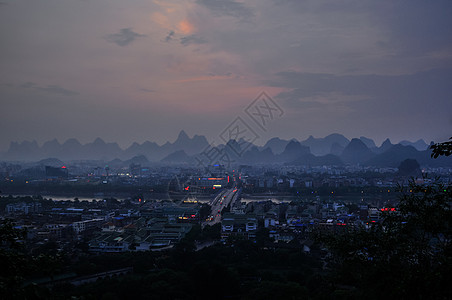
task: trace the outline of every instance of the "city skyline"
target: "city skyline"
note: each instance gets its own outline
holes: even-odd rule
[[[321,137],[338,132],[349,138],[364,136],[374,139],[379,146],[387,137],[394,141],[424,139],[426,143],[446,141],[452,133],[452,18],[452,5],[447,1],[378,3],[374,1],[292,1],[288,0],[242,1],[153,1],[135,0],[124,3],[112,3],[108,1],[4,1],[0,2],[0,29],[2,37],[0,83],[1,108],[0,113],[0,151],[6,151],[11,141],[37,140],[39,145],[56,137],[61,143],[72,137],[85,144],[98,137],[126,148],[133,142],[155,141],[159,144],[175,140],[182,129],[190,135],[196,134],[205,135],[209,141],[215,140],[239,116],[250,126],[257,126],[247,119],[247,108],[263,90],[280,106],[283,114],[258,132],[260,139],[255,143],[262,144],[272,137],[303,140],[310,136]]]

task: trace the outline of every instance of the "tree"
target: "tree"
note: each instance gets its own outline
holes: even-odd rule
[[[432,152],[431,157],[436,158],[439,156],[450,156],[452,153],[452,137],[450,137],[448,141],[440,143],[437,143],[430,146],[430,149],[432,149]]]
[[[399,166],[398,168],[399,172],[400,175],[405,176],[417,176],[421,175],[421,172],[419,163],[414,159],[407,159],[403,161],[402,161]]]
[[[452,199],[452,189],[438,182],[428,185],[418,185],[412,180],[407,188],[401,188],[402,193],[395,211],[383,211],[380,222],[374,224],[369,228],[357,227],[340,234],[319,235],[320,239],[327,245],[333,256],[331,264],[335,273],[333,284],[347,285],[351,287],[347,292],[349,297],[363,297],[370,294],[377,298],[423,298],[434,299],[451,298],[452,294],[449,287],[451,278],[450,272],[452,265],[451,255],[452,251],[452,234],[451,230],[452,220],[452,213],[450,206]]]
[[[59,271],[62,261],[60,255],[50,255],[46,253],[42,253],[36,256],[26,255],[24,249],[22,242],[26,235],[26,231],[15,227],[11,220],[5,219],[0,225],[0,294],[6,299],[44,299],[49,297],[42,294],[47,292],[47,288],[41,288],[34,284],[23,285],[25,280],[39,276],[49,276],[51,277]]]
[[[25,231],[15,228],[11,220],[5,219],[0,226],[0,293],[3,295],[9,295],[13,298],[21,294],[24,290],[19,286],[23,280],[28,268],[27,259],[23,253],[19,252],[21,245],[18,241],[25,237]]]
[[[200,220],[204,220],[211,214],[211,210],[212,210],[210,205],[206,203],[202,204],[201,205],[199,212]]]

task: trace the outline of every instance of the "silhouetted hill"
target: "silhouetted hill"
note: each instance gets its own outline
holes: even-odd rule
[[[408,159],[414,159],[418,161],[418,162],[423,160],[423,156],[421,152],[417,151],[414,147],[410,146],[405,146],[398,144],[393,146],[383,153],[377,155],[364,163],[367,165],[382,167],[398,167],[403,160]]]
[[[161,160],[161,162],[170,163],[190,163],[192,160],[185,152],[184,150],[179,150],[175,152],[170,154]]]
[[[36,141],[31,142],[25,141],[21,143],[12,142],[8,150],[4,155],[4,159],[9,160],[27,160],[31,161],[50,157],[54,157],[65,160],[111,160],[116,158],[129,159],[134,156],[143,155],[148,159],[154,161],[159,161],[164,157],[178,150],[183,150],[190,155],[199,153],[209,146],[207,140],[204,136],[195,135],[192,139],[182,130],[174,143],[168,142],[161,146],[153,142],[146,141],[142,144],[134,143],[125,150],[122,150],[117,143],[107,143],[99,137],[92,142],[82,145],[77,139],[68,139],[65,143],[61,144],[55,139],[44,143],[42,147],[39,147]]]
[[[324,138],[315,138],[311,136],[301,143],[296,140],[283,140],[276,137],[268,140],[263,147],[258,147],[242,139],[238,141],[230,140],[227,144],[216,145],[226,158],[223,163],[263,164],[268,163],[290,163],[314,165],[337,165],[342,163],[371,165],[385,167],[397,167],[404,159],[416,159],[421,166],[439,167],[452,165],[451,158],[440,157],[435,160],[430,158],[431,150],[418,151],[412,145],[420,148],[427,147],[423,139],[415,142],[402,141],[402,143],[410,145],[393,145],[388,138],[377,149],[373,140],[365,137],[350,140],[338,133],[329,135]],[[200,158],[204,151],[209,151],[209,145],[207,139],[201,135],[194,135],[191,139],[183,129],[174,142],[167,142],[161,146],[154,142],[146,141],[142,144],[134,143],[124,150],[116,143],[107,143],[99,137],[90,143],[82,145],[76,138],[68,139],[62,144],[56,139],[45,142],[40,148],[36,141],[12,142],[7,152],[3,153],[1,159],[8,161],[17,161],[32,162],[52,157],[61,161],[86,160],[110,161],[122,166],[127,166],[134,162],[145,166],[153,162],[194,162],[194,157]],[[209,161],[202,160],[209,165]]]
[[[414,159],[407,159],[403,161],[402,161],[398,167],[398,174],[402,176],[407,176],[418,177],[422,176],[422,174],[419,163]]]
[[[377,148],[376,144],[375,143],[372,139],[362,136],[359,139],[370,149],[373,151],[373,150]]]
[[[126,166],[129,166],[131,164],[139,164],[143,166],[147,166],[151,163],[150,162],[146,157],[147,156],[141,155],[139,155],[125,161]]]
[[[242,138],[240,138],[238,142],[242,149],[248,150],[249,149],[253,147],[256,147],[256,145],[253,145],[255,144],[249,142]]]
[[[244,153],[241,159],[242,162],[248,164],[256,164],[273,163],[275,160],[275,156],[271,149],[272,148],[266,148],[260,151],[256,146],[254,146]]]
[[[417,149],[419,151],[423,151],[428,149],[429,145],[425,143],[426,142],[422,139],[420,139],[415,142],[411,142],[406,140],[401,141],[400,144],[406,146],[410,145]]]
[[[287,145],[290,141],[288,140],[283,140],[277,137],[274,137],[266,142],[266,144],[261,148],[264,149],[270,148],[274,154],[281,154],[284,150]]]
[[[344,147],[337,143],[333,143],[330,150],[330,153],[337,156],[340,156],[345,148],[346,147]]]
[[[56,138],[52,140],[44,143],[40,150],[43,153],[51,157],[58,156],[59,152],[61,148],[61,145]]]
[[[69,139],[60,146],[59,149],[54,149],[55,153],[58,153],[54,156],[61,158],[62,159],[80,159],[83,152],[83,148],[82,144],[76,139],[72,138],[70,139]],[[47,153],[43,153],[43,155],[47,155]]]
[[[168,143],[164,145],[166,152],[173,152],[179,150],[185,150],[186,154],[191,155],[199,153],[205,149],[209,144],[205,136],[196,135],[191,138],[190,139],[183,129],[179,134],[177,140],[172,144]]]
[[[247,148],[242,148],[242,146],[238,141],[230,139],[226,144],[227,145],[222,145],[218,146],[218,149],[222,150],[225,155],[225,159],[232,161],[237,161],[241,159],[241,155],[243,155],[245,151],[243,150]]]
[[[108,162],[107,165],[114,168],[127,167],[129,167],[129,165],[128,165],[120,159],[117,158],[113,160]]]
[[[324,138],[315,138],[311,136],[307,139],[301,142],[302,145],[309,147],[312,154],[317,155],[325,155],[330,153],[331,148],[334,143],[336,143],[344,148],[349,142],[349,140],[341,134],[334,133],[329,135]]]
[[[191,155],[199,153],[205,149],[209,145],[206,138],[203,136],[196,135],[192,138],[189,138],[187,134],[182,130],[179,134],[177,138],[173,144],[168,142],[161,146],[164,154],[172,153],[179,150],[184,150],[186,154]]]
[[[6,154],[6,159],[13,160],[27,160],[29,161],[38,159],[42,158],[40,155],[40,150],[38,145],[36,141],[28,142],[30,141],[23,141],[22,143],[12,142],[11,141],[10,146]]]
[[[100,138],[96,138],[94,142],[87,144],[83,146],[83,154],[82,158],[88,159],[92,157],[99,159],[106,160],[110,160],[116,158],[121,157],[122,150],[117,143],[107,143]]]
[[[124,151],[124,157],[126,158],[141,155],[145,155],[148,159],[152,161],[156,161],[162,159],[166,154],[157,143],[147,141],[142,144],[134,143],[128,148]]]
[[[379,148],[376,149],[375,153],[380,154],[385,152],[394,146],[391,142],[389,138],[387,138],[382,144]]]
[[[430,156],[431,154],[431,150],[424,150],[426,151],[422,151],[423,156],[423,160],[419,161],[419,163],[423,166],[434,167],[438,168],[439,167],[452,167],[452,156],[441,156],[435,159]]]
[[[43,166],[60,167],[64,166],[65,164],[64,162],[56,158],[46,158],[48,159],[44,159],[37,162],[36,165]]]
[[[46,176],[45,166],[43,165],[38,165],[36,166],[35,166],[23,169],[16,173],[15,176],[19,178],[26,178],[27,180],[31,180],[40,179]]]
[[[291,162],[299,158],[304,155],[309,154],[310,154],[310,150],[309,147],[304,146],[299,142],[295,140],[291,140],[286,146],[284,150],[281,154],[276,157],[277,162]]]
[[[355,138],[350,141],[350,142],[345,148],[342,153],[340,158],[346,163],[355,164],[360,164],[366,161],[367,161],[375,155],[360,139]]]
[[[431,151],[427,150],[423,151],[418,151],[412,146],[404,146],[400,144],[391,146],[393,147],[383,153],[377,155],[364,163],[365,165],[381,167],[398,167],[403,160],[409,159],[413,159],[417,161],[421,166],[440,167],[452,166],[452,157],[440,157],[436,159],[431,158]]]

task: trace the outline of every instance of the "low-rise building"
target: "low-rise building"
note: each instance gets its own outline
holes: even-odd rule
[[[255,214],[241,214],[225,213],[223,217],[222,223],[222,227],[221,238],[224,240],[230,237],[237,236],[243,237],[246,239],[253,239],[256,237],[256,233],[258,226],[258,222],[257,218]]]
[[[72,223],[72,226],[75,233],[79,234],[84,231],[86,230],[90,230],[101,226],[101,225],[104,221],[104,219],[98,218],[99,219],[94,219],[76,222]]]

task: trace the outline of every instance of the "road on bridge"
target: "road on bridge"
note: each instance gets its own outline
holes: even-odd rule
[[[221,211],[230,204],[233,205],[237,198],[236,193],[237,195],[237,188],[229,188],[231,189],[226,189],[221,192],[212,200],[210,204],[212,208],[211,211],[211,215],[209,219],[202,223],[203,228],[206,225],[210,225],[210,226],[215,224],[221,222]]]

